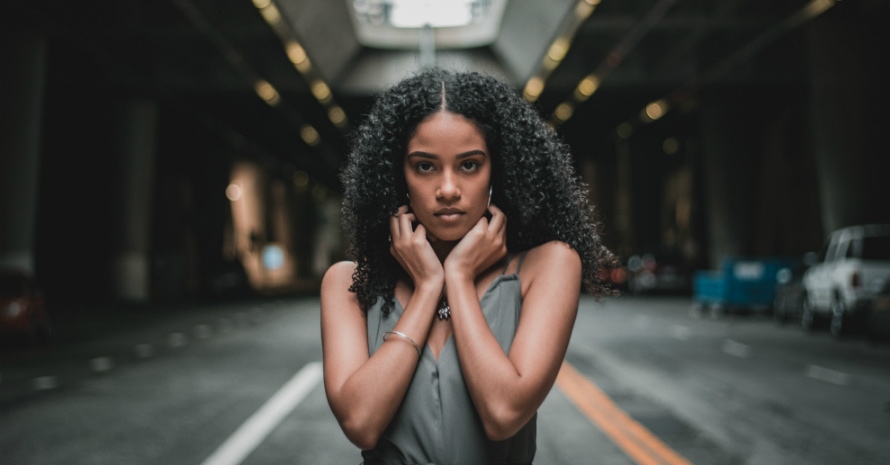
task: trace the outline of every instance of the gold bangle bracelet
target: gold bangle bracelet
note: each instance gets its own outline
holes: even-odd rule
[[[417,351],[419,356],[421,356],[422,352],[421,348],[412,338],[405,334],[401,332],[397,331],[389,331],[385,332],[384,331],[383,340],[386,341],[389,335],[393,334],[411,343]]]

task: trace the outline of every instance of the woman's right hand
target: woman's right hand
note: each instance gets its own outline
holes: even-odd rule
[[[415,214],[408,212],[408,206],[404,205],[399,207],[397,213],[391,217],[390,222],[391,239],[390,244],[390,252],[406,271],[413,281],[415,288],[427,285],[441,289],[444,285],[444,270],[427,237],[426,230],[422,224],[418,224],[415,229],[413,225],[416,220]]]

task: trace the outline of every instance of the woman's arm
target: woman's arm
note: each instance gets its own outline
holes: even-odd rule
[[[393,334],[369,358],[366,314],[361,308],[356,295],[349,291],[356,264],[343,261],[332,266],[325,275],[321,289],[321,325],[325,388],[330,406],[348,439],[363,450],[373,448],[400,405],[411,381],[420,354],[412,342]],[[415,230],[411,224],[415,217],[403,206],[389,224],[392,234],[391,252],[412,278],[416,288],[393,330],[408,335],[421,349],[426,341],[441,294],[444,281],[444,271],[426,238],[425,230],[420,226]]]
[[[321,325],[325,388],[329,404],[347,438],[357,446],[365,450],[373,448],[399,406],[409,385],[419,358],[418,350],[408,341],[393,335],[369,358],[366,317],[353,293],[348,291],[355,265],[349,262],[342,262],[332,266],[324,276],[321,292]],[[414,293],[397,324],[395,330],[406,334],[422,347],[425,343],[441,289],[418,289]]]
[[[455,340],[463,373],[473,402],[482,420],[487,436],[493,440],[501,440],[511,437],[531,419],[552,387],[567,349],[579,302],[581,277],[581,263],[579,255],[563,242],[550,242],[537,247],[528,252],[521,270],[521,279],[525,289],[519,325],[508,356],[503,351],[489,328],[482,312],[473,281],[469,275],[446,267],[446,276],[448,299],[451,306]]]

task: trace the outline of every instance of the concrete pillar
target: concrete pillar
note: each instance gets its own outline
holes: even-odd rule
[[[628,141],[621,139],[616,142],[616,172],[614,206],[615,215],[612,221],[617,235],[616,252],[625,259],[633,253],[639,252],[633,249],[637,244],[634,238],[635,232],[632,207],[632,183],[630,146]]]
[[[728,91],[715,90],[702,96],[700,120],[701,138],[701,158],[703,165],[706,219],[708,234],[708,249],[709,263],[712,268],[717,268],[724,257],[748,254],[746,240],[752,232],[751,200],[754,188],[759,149],[751,138],[756,132],[754,119],[741,110],[751,105],[744,96],[731,95]]]
[[[118,177],[119,200],[115,214],[119,219],[118,246],[114,262],[114,295],[119,299],[137,302],[149,300],[150,294],[150,274],[151,226],[154,171],[157,131],[157,109],[154,103],[133,100],[122,105],[119,131],[120,139]]]
[[[6,30],[1,33],[0,60],[3,69],[0,84],[0,164],[0,267],[16,268],[30,273],[34,273],[34,241],[36,224],[37,202],[46,61],[46,38],[36,33]]]
[[[782,86],[710,92],[703,100],[700,125],[701,130],[704,197],[708,231],[708,251],[710,266],[715,267],[726,256],[766,256],[797,255],[817,247],[821,241],[818,220],[818,199],[815,187],[814,165],[801,119],[802,98]]]
[[[845,3],[814,21],[806,31],[811,79],[811,106],[813,147],[817,163],[819,194],[822,211],[822,224],[825,234],[844,226],[875,221],[888,221],[886,196],[881,190],[886,180],[880,178],[879,160],[886,157],[886,107],[888,103],[885,74],[882,70],[888,37],[885,24],[888,7],[872,7],[884,12],[870,11],[868,6]]]

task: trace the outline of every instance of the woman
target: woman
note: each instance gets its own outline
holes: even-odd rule
[[[325,274],[320,295],[325,387],[330,406],[348,439],[363,450],[364,464],[424,464],[531,463],[535,452],[535,413],[552,387],[565,354],[577,311],[582,284],[596,296],[608,291],[597,274],[616,260],[599,242],[584,188],[574,174],[568,150],[513,89],[489,76],[432,69],[404,80],[380,96],[358,133],[343,178],[346,191],[342,213],[356,262],[338,262]]]

